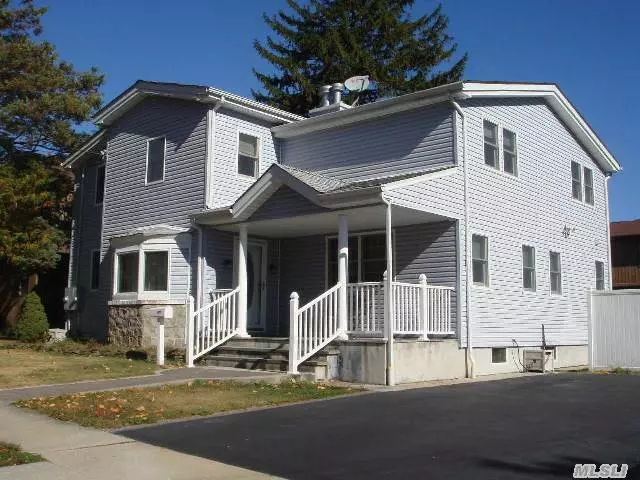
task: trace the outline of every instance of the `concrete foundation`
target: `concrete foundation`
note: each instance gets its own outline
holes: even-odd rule
[[[141,347],[145,348],[157,346],[157,319],[149,314],[151,309],[168,305],[167,303],[148,301],[127,302],[121,301],[117,303],[113,302],[109,305],[108,320],[108,339],[109,343],[132,348]],[[186,304],[170,304],[173,308],[173,318],[164,320],[165,330],[165,348],[184,348],[185,340]]]
[[[461,378],[465,377],[467,372],[466,349],[460,348],[457,339],[429,341],[413,339],[396,339],[394,343],[394,377],[396,383],[406,383]],[[386,384],[386,339],[355,339],[335,343],[339,350],[338,378],[343,381],[371,384]],[[503,373],[522,372],[524,350],[540,348],[534,347],[506,348],[506,362],[492,363],[492,348],[473,348],[475,375],[491,375]],[[556,346],[555,351],[548,356],[547,369],[585,366],[588,362],[588,349],[586,345],[579,346]]]

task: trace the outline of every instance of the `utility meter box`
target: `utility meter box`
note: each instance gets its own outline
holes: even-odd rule
[[[150,315],[157,318],[158,320],[169,319],[173,318],[173,310],[172,306],[167,306],[163,307],[151,308],[149,311]]]
[[[77,310],[78,306],[77,289],[76,287],[66,287],[64,293],[64,310],[69,311],[73,311]]]

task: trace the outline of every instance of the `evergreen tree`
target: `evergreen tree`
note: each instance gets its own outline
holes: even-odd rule
[[[49,42],[37,40],[41,32],[41,19],[47,8],[36,8],[31,0],[0,0],[0,324],[4,321],[7,314],[19,304],[18,292],[22,279],[56,265],[59,257],[58,253],[67,241],[70,224],[70,206],[73,190],[73,175],[60,167],[61,160],[81,143],[85,136],[76,133],[78,127],[98,109],[101,103],[100,87],[105,79],[94,69],[84,72],[75,71],[72,65],[59,59],[55,49]]]
[[[262,91],[252,91],[256,100],[302,115],[319,104],[318,88],[323,85],[341,82],[353,75],[369,75],[377,87],[375,95],[363,96],[360,101],[374,101],[376,97],[395,96],[460,80],[467,62],[467,54],[455,60],[457,45],[448,33],[448,17],[444,14],[440,5],[430,13],[413,18],[411,11],[415,0],[311,0],[304,5],[298,0],[287,0],[291,12],[280,11],[274,16],[264,15],[264,20],[276,36],[268,36],[264,44],[256,40],[253,44],[259,55],[274,66],[275,74],[253,71],[262,86]],[[351,94],[347,102],[356,98]]]

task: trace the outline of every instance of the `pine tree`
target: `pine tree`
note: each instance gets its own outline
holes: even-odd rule
[[[353,75],[369,75],[377,87],[376,94],[359,99],[365,102],[381,97],[395,96],[460,80],[467,61],[467,54],[455,60],[457,45],[448,33],[448,17],[444,14],[440,5],[430,13],[413,18],[411,11],[415,0],[311,0],[304,6],[297,0],[286,0],[292,12],[279,11],[275,16],[264,15],[264,20],[276,36],[268,36],[264,44],[256,40],[254,46],[260,56],[273,65],[275,74],[253,71],[262,86],[262,91],[251,91],[256,100],[302,115],[319,104],[318,87],[342,81]],[[347,101],[354,100],[353,94]]]

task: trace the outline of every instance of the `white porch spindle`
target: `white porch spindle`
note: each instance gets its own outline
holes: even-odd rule
[[[423,333],[423,339],[428,340],[429,323],[429,319],[427,314],[427,310],[429,303],[427,297],[428,293],[427,286],[427,278],[425,274],[420,274],[419,279],[420,290],[419,293],[419,324],[422,329]]]
[[[340,285],[338,293],[338,337],[341,339],[347,339],[347,332],[348,328],[347,321],[347,293],[348,271],[348,224],[346,215],[339,215],[338,252],[338,284]]]
[[[239,230],[238,253],[237,285],[239,289],[238,302],[238,336],[243,337],[248,337],[247,328],[247,297],[248,293],[247,280],[247,256],[248,236],[247,225],[241,225]]]

